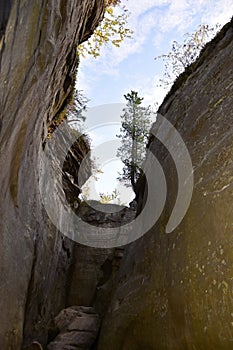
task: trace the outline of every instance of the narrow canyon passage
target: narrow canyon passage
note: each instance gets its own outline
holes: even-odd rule
[[[1,1],[0,8],[0,177],[1,187],[0,212],[0,269],[1,273],[0,294],[0,350],[32,349],[65,350],[81,349],[104,350],[158,350],[209,349],[228,350],[232,348],[233,330],[232,230],[233,226],[233,166],[233,115],[232,108],[233,86],[233,21],[229,22],[202,51],[200,56],[177,80],[159,108],[160,115],[172,124],[182,138],[190,154],[193,168],[194,184],[191,202],[184,219],[169,233],[165,232],[179,193],[179,173],[172,153],[161,142],[161,125],[155,124],[148,146],[148,153],[157,159],[163,170],[167,191],[163,210],[159,218],[147,231],[142,233],[152,215],[156,216],[160,202],[155,190],[159,179],[148,154],[145,163],[146,172],[155,185],[149,187],[144,176],[136,185],[136,205],[129,207],[110,204],[92,203],[95,208],[78,200],[80,190],[78,185],[79,167],[89,150],[88,146],[82,139],[74,143],[63,164],[56,155],[64,153],[63,145],[75,136],[66,122],[59,144],[53,143],[53,135],[48,136],[49,127],[63,111],[73,90],[77,63],[76,46],[91,35],[103,16],[104,2],[97,0],[57,1],[27,0],[23,1]],[[90,235],[113,228],[117,237],[133,237],[141,230],[141,237],[132,243],[103,248],[84,245],[71,238],[85,237],[85,227],[67,220],[67,213],[74,213],[91,227]],[[48,178],[48,168],[43,161],[48,143],[55,151],[48,160],[57,178]],[[47,200],[52,203],[57,223],[52,222],[46,207]],[[148,196],[152,200],[139,226],[136,220],[148,203]],[[90,176],[91,170],[87,161],[82,178],[84,182]],[[64,195],[71,208],[63,211],[62,203]],[[168,145],[172,137],[169,133],[163,136]],[[68,232],[67,236],[60,232],[59,226]],[[178,147],[177,159],[183,159]],[[51,183],[54,190],[49,192]],[[44,191],[41,196],[41,185]]]

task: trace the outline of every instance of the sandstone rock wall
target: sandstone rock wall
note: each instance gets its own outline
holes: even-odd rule
[[[72,254],[72,243],[61,236],[49,221],[42,205],[38,187],[39,160],[43,151],[42,145],[46,138],[48,125],[52,119],[61,109],[72,88],[76,63],[76,44],[89,37],[101,18],[103,10],[103,1],[95,0],[81,0],[73,1],[53,0],[45,1],[41,0],[11,1],[1,1],[0,30],[0,162],[1,167],[0,178],[1,188],[0,211],[1,220],[0,225],[1,246],[0,251],[0,270],[1,274],[0,293],[0,308],[1,312],[0,329],[0,348],[10,350],[20,349],[24,332],[25,345],[36,338],[43,344],[47,341],[46,328],[50,319],[58,313],[65,305],[65,296],[66,277]]]
[[[232,23],[226,26],[218,36],[203,52],[198,62],[191,66],[178,80],[160,108],[160,112],[177,128],[187,145],[193,162],[195,183],[192,201],[188,212],[181,224],[171,233],[166,236],[164,229],[173,208],[177,193],[177,175],[172,158],[156,138],[151,138],[150,149],[160,161],[166,174],[169,194],[162,216],[152,229],[142,238],[128,247],[118,275],[117,272],[122,256],[122,250],[99,250],[76,245],[59,233],[49,220],[42,204],[38,186],[40,166],[40,161],[47,135],[47,128],[51,121],[62,109],[72,87],[76,65],[76,44],[88,38],[102,16],[104,1],[94,0],[47,0],[12,0],[0,2],[0,173],[1,192],[0,207],[0,270],[1,274],[0,293],[0,349],[20,349],[22,344],[26,346],[35,340],[44,345],[48,343],[48,329],[51,321],[63,308],[74,303],[95,306],[100,315],[104,315],[106,306],[111,298],[110,305],[101,330],[99,345],[99,350],[175,349],[231,349],[233,334],[232,229],[232,186],[233,126],[232,103],[233,91],[232,74],[233,34]],[[146,200],[145,184],[142,180],[139,186],[137,197],[139,209]],[[73,169],[69,159],[65,170],[73,177],[77,169]],[[64,175],[65,189],[73,194],[74,189]],[[88,211],[87,216],[97,224],[102,220]],[[113,297],[112,292],[117,283],[117,287]],[[48,193],[52,201],[54,193]],[[147,159],[146,166],[151,167]]]
[[[125,350],[133,350],[145,349],[150,350],[211,349],[226,350],[232,348],[233,330],[233,242],[232,238],[233,220],[233,114],[232,110],[233,88],[233,22],[230,22],[203,52],[199,60],[188,69],[178,80],[160,108],[160,113],[168,119],[180,133],[188,148],[192,159],[194,171],[194,190],[192,200],[187,214],[179,226],[170,234],[165,234],[165,228],[176,198],[178,182],[174,162],[164,147],[156,138],[152,138],[149,148],[161,162],[168,185],[168,197],[162,216],[150,231],[141,239],[131,245],[127,250],[120,270],[119,283],[102,327],[98,349]],[[146,200],[142,184],[138,196],[140,206]],[[150,169],[148,160],[146,166]]]
[[[115,280],[124,252],[124,247],[112,248],[99,248],[75,244],[73,255],[74,259],[70,275],[70,283],[67,302],[69,306],[76,305],[91,306],[95,306],[97,312],[103,317],[110,301],[115,285]],[[87,202],[82,202],[77,210],[77,214],[82,220],[91,225],[94,231],[100,227],[104,230],[109,227],[118,227],[124,224],[131,222],[135,216],[135,210],[122,206],[114,204],[102,204],[92,200]],[[78,227],[81,232],[81,225]]]

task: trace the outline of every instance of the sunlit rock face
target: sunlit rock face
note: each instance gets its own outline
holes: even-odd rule
[[[66,278],[70,263],[73,244],[68,239],[64,239],[49,221],[46,213],[43,209],[38,187],[39,167],[44,142],[46,141],[48,124],[61,109],[72,88],[76,63],[76,45],[90,36],[102,16],[103,8],[103,1],[95,0],[57,0],[44,1],[40,0],[13,1],[5,0],[0,3],[0,160],[1,167],[0,176],[1,189],[0,208],[1,221],[0,226],[1,245],[0,250],[0,269],[1,273],[0,294],[0,349],[20,349],[24,332],[24,341],[26,345],[36,338],[43,344],[47,342],[46,328],[49,321],[65,306],[66,292]]]
[[[233,330],[233,203],[233,114],[232,110],[233,88],[233,67],[232,63],[233,51],[233,25],[231,21],[202,53],[199,61],[183,74],[165,100],[160,109],[160,113],[168,119],[180,133],[188,148],[193,163],[194,175],[194,188],[192,200],[187,213],[180,225],[170,234],[165,234],[165,228],[177,196],[178,180],[174,162],[164,147],[155,138],[151,140],[149,148],[161,162],[166,177],[168,190],[167,201],[161,217],[152,229],[141,239],[131,245],[126,252],[120,271],[119,283],[102,327],[98,350],[109,349],[113,350],[164,349],[174,350],[187,349],[228,349],[232,348]],[[146,201],[142,184],[138,192],[139,205]]]

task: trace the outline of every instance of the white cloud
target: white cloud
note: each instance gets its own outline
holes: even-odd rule
[[[165,33],[176,30],[183,34],[194,22],[198,18],[203,22],[212,24],[217,22],[224,23],[229,19],[229,9],[233,4],[233,0],[223,0],[220,2],[216,0],[199,0],[195,1],[191,0],[146,0],[142,1],[128,0],[123,0],[122,3],[128,8],[131,13],[129,20],[129,27],[133,29],[134,33],[134,40],[125,40],[120,49],[115,47],[107,46],[102,49],[101,56],[98,60],[86,59],[85,66],[98,66],[103,74],[117,74],[116,67],[129,56],[142,51],[144,45],[149,35],[154,31],[154,37],[159,36],[161,42],[164,37]],[[101,67],[99,63],[101,61]]]
[[[231,18],[232,16],[233,0],[229,0],[215,1],[213,2],[209,0],[208,2],[207,11],[203,11],[202,18],[202,22],[205,23],[212,25],[219,23],[223,25],[228,22]]]
[[[83,90],[87,91],[87,95],[92,95],[97,83],[99,83],[104,77],[115,78],[123,75],[121,63],[137,54],[145,55],[144,50],[149,38],[151,42],[151,50],[154,50],[154,57],[160,46],[169,50],[170,42],[186,32],[191,32],[196,28],[199,23],[204,23],[213,24],[218,22],[222,24],[226,23],[230,18],[229,9],[231,9],[233,4],[233,0],[224,0],[220,1],[216,0],[148,0],[139,1],[131,0],[122,0],[123,5],[127,7],[131,13],[129,20],[129,27],[134,30],[134,38],[131,40],[126,40],[122,43],[121,48],[117,48],[110,46],[106,46],[101,50],[101,55],[97,60],[89,57],[81,61],[79,77],[79,85]]]
[[[159,80],[160,76],[158,75],[150,77],[146,76],[142,76],[138,77],[137,81],[134,82],[134,85],[132,86],[129,86],[127,91],[133,89],[133,87],[134,86],[137,86],[138,88],[139,95],[143,97],[144,99],[143,101],[145,105],[149,105],[153,106],[157,105],[158,107],[162,102],[168,91],[165,89],[159,86]]]

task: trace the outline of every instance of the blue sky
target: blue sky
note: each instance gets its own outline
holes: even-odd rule
[[[122,0],[122,4],[126,6],[131,14],[130,14],[128,26],[134,31],[133,39],[128,39],[124,41],[120,48],[116,48],[110,45],[106,45],[101,51],[100,57],[96,59],[91,57],[81,58],[78,76],[77,85],[90,100],[89,105],[91,107],[104,104],[116,103],[124,103],[123,95],[131,90],[136,90],[144,99],[145,104],[161,103],[167,92],[165,89],[157,86],[164,71],[162,61],[153,59],[157,56],[169,52],[173,39],[182,42],[186,32],[192,33],[201,23],[213,25],[217,23],[223,25],[229,21],[232,15],[229,9],[233,9],[233,0],[156,0]],[[120,163],[115,161],[111,166],[108,165],[99,183],[97,192],[111,192],[116,186],[115,180]],[[118,131],[115,126],[110,133],[109,128],[102,127],[91,134],[93,141],[99,143],[103,142],[109,133],[113,135]]]
[[[129,27],[134,30],[133,39],[128,39],[122,44],[121,48],[117,48],[107,45],[102,49],[100,57],[96,59],[89,57],[81,60],[78,78],[78,85],[90,99],[90,106],[94,106],[102,103],[123,102],[123,94],[132,89],[138,90],[145,99],[145,103],[161,102],[166,90],[157,87],[159,78],[163,73],[163,65],[161,61],[154,60],[155,56],[168,52],[174,39],[182,42],[183,36],[186,32],[192,33],[200,23],[215,24],[217,23],[224,24],[230,20],[232,13],[228,10],[233,9],[233,0],[198,0],[194,1],[186,0],[122,0],[122,4],[126,6],[131,13],[129,20]]]

